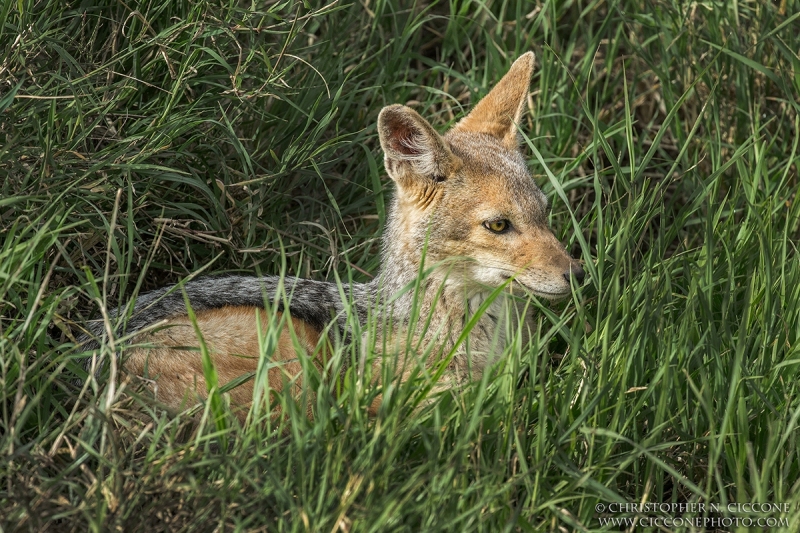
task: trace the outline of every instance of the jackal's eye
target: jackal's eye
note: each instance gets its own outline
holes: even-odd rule
[[[506,232],[510,227],[510,222],[506,219],[497,219],[484,222],[484,225],[486,228],[494,233],[499,234]]]

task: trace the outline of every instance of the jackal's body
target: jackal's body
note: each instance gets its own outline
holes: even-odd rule
[[[298,387],[302,356],[310,358],[323,370],[328,343],[321,335],[329,324],[328,334],[348,336],[346,309],[353,309],[362,324],[368,315],[378,316],[380,341],[375,343],[387,358],[408,352],[408,339],[434,364],[442,355],[455,351],[441,385],[448,387],[467,376],[478,377],[500,349],[503,328],[498,327],[504,299],[500,298],[481,314],[466,339],[459,340],[466,324],[496,287],[516,286],[543,298],[558,299],[570,294],[570,277],[581,279],[584,274],[547,227],[548,200],[532,180],[518,146],[517,129],[525,108],[534,54],[521,55],[500,83],[460,122],[443,137],[412,109],[398,105],[383,108],[377,123],[387,172],[398,186],[383,239],[381,274],[371,283],[345,286],[344,300],[336,284],[289,278],[283,281],[289,309],[278,308],[278,313],[290,313],[276,351],[267,355],[274,364],[268,377],[271,388]],[[222,384],[257,368],[259,349],[256,314],[265,323],[270,318],[263,310],[264,302],[285,301],[275,296],[282,281],[276,277],[229,277],[192,280],[184,288]],[[126,329],[129,334],[163,320],[166,327],[140,335],[134,341],[151,346],[126,350],[126,371],[155,378],[159,400],[177,409],[192,395],[204,396],[206,390],[196,332],[187,315],[182,291],[166,288],[141,296],[136,302]],[[250,406],[252,382],[233,390],[231,403],[243,407]],[[414,291],[402,291],[416,280],[423,265],[431,270],[415,300]],[[401,364],[400,379],[406,379],[415,365]],[[422,319],[414,322],[410,316],[415,306]]]

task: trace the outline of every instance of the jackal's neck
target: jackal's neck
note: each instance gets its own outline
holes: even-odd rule
[[[418,264],[414,267],[404,267],[396,263],[389,263],[383,271],[375,291],[377,296],[382,328],[388,325],[390,329],[382,331],[404,344],[410,332],[417,353],[428,353],[430,363],[455,351],[449,365],[458,375],[466,376],[465,371],[478,377],[497,356],[505,342],[500,318],[503,314],[501,299],[496,299],[488,309],[480,309],[490,293],[470,288],[456,280],[442,277],[435,272],[431,275],[417,281]],[[468,336],[462,335],[468,329]]]
[[[437,266],[436,261],[425,255],[424,236],[410,234],[395,216],[390,216],[384,236],[381,274],[373,283],[373,293],[376,297],[379,313],[389,313],[384,318],[391,322],[394,328],[413,330],[417,338],[436,343],[441,352],[447,352],[455,346],[462,334],[468,321],[473,317],[490,292],[465,282],[463,276],[446,265]],[[474,354],[488,350],[496,334],[498,314],[493,308],[479,317],[469,335],[470,351]],[[431,272],[420,275],[420,270],[432,268]],[[479,366],[483,366],[473,355],[470,359]]]
[[[395,196],[388,218],[382,241],[381,262],[381,272],[376,281],[379,300],[384,303],[395,301],[393,313],[398,316],[410,313],[411,301],[416,300],[419,304],[433,305],[436,291],[433,287],[432,279],[422,279],[416,289],[407,290],[420,276],[421,269],[433,262],[430,257],[426,258],[426,234],[427,220],[418,212],[414,212],[413,206],[408,206]]]

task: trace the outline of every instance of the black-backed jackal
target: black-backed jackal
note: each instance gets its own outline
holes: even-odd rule
[[[221,385],[257,369],[261,347],[258,330],[265,331],[270,320],[288,311],[275,350],[265,354],[271,363],[266,377],[270,388],[279,391],[289,386],[300,392],[303,357],[323,373],[332,335],[347,334],[347,312],[356,313],[361,323],[378,313],[379,339],[375,344],[384,355],[372,358],[371,377],[380,376],[381,359],[410,353],[402,345],[412,339],[414,346],[426,346],[423,366],[434,366],[446,353],[451,356],[438,387],[447,388],[468,376],[479,377],[501,347],[500,314],[493,306],[485,310],[464,339],[464,326],[498,286],[517,287],[544,299],[559,299],[571,294],[571,279],[581,282],[584,271],[568,254],[548,227],[549,201],[532,180],[519,146],[517,128],[525,109],[535,57],[530,52],[520,56],[492,91],[464,118],[442,136],[423,118],[410,108],[398,104],[383,108],[378,118],[378,130],[387,173],[397,186],[383,241],[381,273],[372,283],[344,286],[344,300],[337,284],[292,278],[231,276],[192,280],[181,288],[169,287],[141,295],[133,305],[125,332],[134,335],[130,347],[123,352],[126,373],[152,378],[157,399],[174,411],[207,396],[199,341],[185,305],[184,290]],[[229,391],[232,404],[244,418],[253,396],[253,379]],[[417,280],[422,263],[431,270],[417,294],[403,289]],[[412,366],[401,360],[399,379],[408,379]],[[89,329],[97,338],[107,328],[95,323]],[[279,302],[272,315],[264,310],[265,302]],[[165,326],[136,335],[137,331],[156,324]],[[372,413],[378,411],[380,395],[369,408]],[[275,296],[281,285],[288,299]],[[414,306],[421,320],[410,320]]]

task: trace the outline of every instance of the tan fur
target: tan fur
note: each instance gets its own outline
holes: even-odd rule
[[[162,329],[137,336],[133,341],[134,345],[147,345],[126,351],[125,369],[130,373],[152,379],[156,382],[154,389],[157,400],[176,411],[207,397],[207,388],[204,376],[200,346],[192,323],[186,315],[168,321]],[[196,319],[205,343],[216,369],[220,386],[257,369],[259,352],[259,342],[256,326],[256,311],[260,316],[262,333],[269,327],[269,315],[265,310],[252,307],[227,307],[198,313]],[[313,362],[322,371],[326,349],[317,350],[321,334],[302,321],[294,319],[281,330],[276,351],[267,355],[272,363],[280,363],[267,371],[270,390],[281,392],[286,384],[291,387],[293,395],[298,396],[302,390],[302,366],[298,358],[314,356]],[[253,397],[253,379],[229,391],[231,404],[236,407],[235,412],[242,420],[246,415]],[[290,328],[294,331],[301,353],[297,353]],[[280,320],[281,312],[275,317]]]

